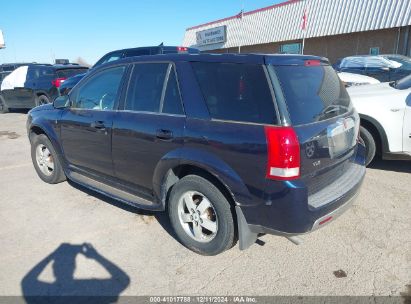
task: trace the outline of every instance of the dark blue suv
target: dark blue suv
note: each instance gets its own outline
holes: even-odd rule
[[[164,46],[162,43],[158,46],[149,46],[132,48],[113,51],[108,53],[98,60],[94,65],[92,69],[106,63],[115,61],[123,58],[139,56],[151,55],[168,54],[181,53],[198,54],[200,50],[193,48],[189,47],[177,46]],[[67,95],[70,91],[87,73],[83,73],[70,78],[64,81],[60,87],[59,91],[60,95]]]
[[[365,174],[364,159],[365,149],[359,138],[359,117],[351,103],[344,86],[326,59],[312,56],[288,55],[252,55],[220,54],[179,55],[175,54],[129,58],[106,64],[92,70],[68,95],[57,98],[53,104],[38,107],[29,112],[27,127],[32,147],[31,153],[34,166],[41,179],[49,183],[58,183],[68,179],[127,204],[144,209],[168,212],[172,226],[182,244],[201,254],[214,255],[232,247],[239,238],[240,249],[244,249],[254,243],[261,232],[291,237],[312,231],[333,220],[348,207],[359,190]]]

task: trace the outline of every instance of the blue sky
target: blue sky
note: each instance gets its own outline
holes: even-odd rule
[[[186,28],[192,26],[237,14],[241,9],[243,3],[245,12],[285,1],[286,0],[209,0],[205,1],[195,0],[159,0],[155,1],[145,0],[99,0],[73,0],[67,1],[45,0],[0,0],[0,28],[4,33],[6,45],[6,49],[0,49],[0,63],[7,62],[38,62],[51,63],[52,58],[67,58],[71,60],[81,57],[87,62],[92,64],[108,51],[124,48],[148,45],[157,45],[162,42],[169,45],[180,45]]]

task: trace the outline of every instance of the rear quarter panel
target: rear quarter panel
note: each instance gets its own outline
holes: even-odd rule
[[[191,119],[187,119],[186,125],[187,127],[186,131],[184,148],[186,153],[182,155],[182,163],[197,165],[202,167],[220,179],[228,188],[233,195],[237,204],[250,206],[262,203],[265,180],[267,153],[265,133],[264,126],[260,125],[238,123],[221,121]]]

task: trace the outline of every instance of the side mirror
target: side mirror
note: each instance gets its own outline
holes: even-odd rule
[[[64,95],[56,98],[53,103],[54,108],[59,109],[61,109],[69,107],[71,105],[70,100],[68,95]]]
[[[411,107],[411,94],[409,94],[406,99],[406,105],[409,107]]]

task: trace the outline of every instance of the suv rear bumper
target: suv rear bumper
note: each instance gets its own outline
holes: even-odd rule
[[[267,204],[246,207],[242,206],[236,206],[237,219],[239,232],[240,244],[240,249],[245,249],[254,243],[258,235],[262,233],[271,234],[289,237],[308,233],[324,226],[334,220],[351,206],[357,197],[365,176],[364,155],[363,146],[359,145],[356,155],[349,160],[351,168],[344,177],[339,178],[328,187],[323,189],[316,199],[321,198],[322,202],[318,204],[313,204],[313,198],[307,194],[306,188],[302,187],[297,187],[292,183],[286,183],[285,189],[279,194],[268,196]]]

